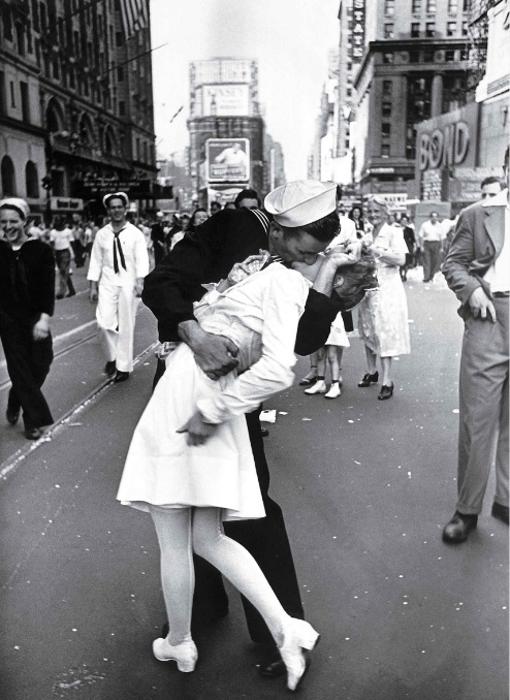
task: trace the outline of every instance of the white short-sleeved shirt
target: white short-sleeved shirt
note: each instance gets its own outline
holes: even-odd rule
[[[56,251],[60,251],[68,249],[71,249],[71,243],[74,239],[72,232],[68,227],[61,230],[52,229],[50,233],[50,241],[53,245]]]

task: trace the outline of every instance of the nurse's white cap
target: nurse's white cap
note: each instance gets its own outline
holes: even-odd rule
[[[336,184],[331,182],[325,183],[315,180],[298,180],[286,184],[275,189],[266,196],[264,202],[264,209],[272,215],[277,223],[286,227],[300,227],[318,220],[326,216],[336,210]]]

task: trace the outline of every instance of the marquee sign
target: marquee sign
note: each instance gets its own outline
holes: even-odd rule
[[[351,47],[349,53],[351,59],[353,63],[360,63],[363,56],[365,45],[365,19],[366,15],[365,0],[353,0],[352,24],[351,37]]]

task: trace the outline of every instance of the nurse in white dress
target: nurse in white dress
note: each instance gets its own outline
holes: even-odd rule
[[[235,266],[226,281],[215,286],[195,305],[194,314],[204,330],[228,337],[239,348],[238,369],[214,382],[197,366],[191,349],[183,342],[166,358],[166,370],[134,432],[117,497],[123,503],[151,513],[161,549],[161,577],[170,630],[167,638],[154,640],[152,653],[161,661],[175,660],[181,671],[193,671],[198,654],[190,634],[191,609],[193,593],[193,551],[214,565],[259,610],[274,638],[287,669],[289,689],[296,689],[306,669],[303,649],[313,649],[319,635],[307,622],[288,616],[252,556],[240,544],[223,535],[222,520],[265,517],[244,414],[255,409],[263,401],[291,385],[293,378],[295,336],[311,283],[298,272],[271,260],[271,254],[265,253]],[[267,196],[265,206],[282,212],[269,227],[270,252],[289,263],[299,260],[311,264],[334,236],[338,222],[335,210],[335,188],[314,182],[291,188],[292,182]],[[330,294],[337,266],[352,263],[352,257],[334,250],[326,257],[313,285],[319,292]],[[311,236],[304,227],[308,223],[321,224]]]
[[[373,232],[367,236],[365,241],[376,259],[378,288],[368,291],[358,306],[358,330],[365,345],[367,364],[367,371],[359,383],[359,387],[367,387],[378,381],[377,357],[380,358],[382,370],[382,386],[377,398],[383,401],[392,397],[394,388],[391,372],[393,357],[410,353],[410,343],[407,300],[399,269],[405,263],[405,256],[408,251],[403,235],[402,229],[388,224],[388,210],[385,201],[372,196],[367,203],[366,212],[367,218],[374,227]]]

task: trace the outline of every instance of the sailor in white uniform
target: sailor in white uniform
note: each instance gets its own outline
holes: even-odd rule
[[[143,281],[149,270],[149,260],[144,235],[137,227],[127,221],[126,217],[129,201],[125,192],[107,194],[103,199],[103,203],[110,217],[110,222],[98,231],[92,248],[87,278],[90,283],[90,302],[97,302],[96,317],[101,338],[107,357],[105,372],[110,376],[115,374],[115,383],[127,380],[133,367],[133,343],[136,314],[143,287]]]

